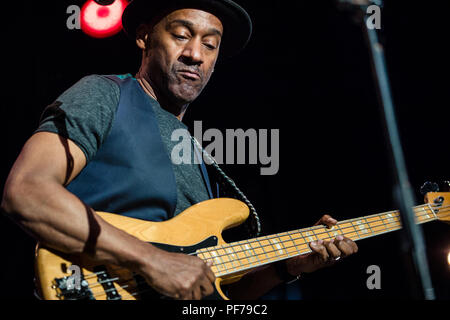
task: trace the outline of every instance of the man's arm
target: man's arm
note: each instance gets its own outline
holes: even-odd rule
[[[13,167],[6,183],[1,206],[4,212],[44,245],[68,254],[86,254],[99,263],[119,265],[142,274],[151,285],[161,293],[175,298],[198,299],[213,292],[212,282],[214,278],[210,265],[195,257],[185,255],[168,253],[142,241],[107,223],[90,208],[64,187],[81,172],[87,162],[83,152],[75,143],[56,134],[41,132],[32,136],[24,147]]]

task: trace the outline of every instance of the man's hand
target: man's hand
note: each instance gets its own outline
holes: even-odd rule
[[[293,258],[286,261],[288,272],[292,275],[298,275],[302,273],[309,273],[325,267],[333,265],[341,259],[349,256],[357,252],[358,248],[355,242],[343,236],[337,236],[336,238],[329,241],[325,241],[321,240],[310,243],[310,247],[313,252],[309,254]],[[337,221],[328,215],[324,215],[315,225],[324,225],[330,228],[337,224]]]
[[[140,272],[151,286],[160,293],[171,298],[183,300],[199,300],[214,293],[214,286],[215,276],[211,268],[213,262],[205,262],[197,257],[181,254],[170,253],[159,249],[154,249],[150,254]]]

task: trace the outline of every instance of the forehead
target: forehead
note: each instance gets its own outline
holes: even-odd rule
[[[190,22],[194,28],[199,29],[209,29],[214,28],[223,33],[223,27],[222,23],[219,18],[212,14],[208,12],[202,10],[196,9],[180,9],[172,12],[167,15],[164,20],[168,26],[169,25],[178,21],[182,20]]]

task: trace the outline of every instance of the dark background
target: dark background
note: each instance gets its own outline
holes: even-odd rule
[[[248,47],[241,55],[217,66],[214,77],[199,99],[192,105],[185,121],[190,126],[194,120],[202,120],[204,128],[280,129],[281,139],[280,172],[275,176],[260,176],[258,166],[223,166],[253,202],[261,217],[265,235],[310,226],[324,214],[330,214],[341,220],[396,209],[392,194],[392,176],[380,110],[375,93],[368,52],[360,28],[352,23],[350,17],[337,10],[333,1],[239,1],[253,17],[254,35]],[[66,28],[66,7],[71,4],[83,5],[84,1],[17,1],[3,4],[2,69],[3,82],[1,115],[2,159],[0,182],[2,188],[9,171],[22,146],[36,128],[42,110],[84,75],[136,73],[141,56],[134,45],[122,32],[113,37],[101,40],[90,38],[80,30],[71,31]],[[449,118],[448,61],[448,7],[437,1],[422,2],[389,0],[382,14],[382,37],[386,47],[387,62],[410,179],[416,195],[417,204],[421,204],[420,187],[427,180],[439,182],[450,178]],[[291,288],[301,287],[303,297],[309,299],[402,299],[410,296],[410,286],[400,248],[399,232],[358,242],[359,253],[334,267],[307,275]],[[2,295],[33,300],[33,265],[34,241],[4,216],[0,218]],[[449,226],[442,223],[434,222],[423,226],[433,284],[438,299],[449,299],[449,267],[446,260],[450,247]],[[366,286],[366,268],[371,265],[380,265],[382,289],[370,291]]]

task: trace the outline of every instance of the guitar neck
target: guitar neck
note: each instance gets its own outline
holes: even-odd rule
[[[309,243],[320,240],[330,240],[342,235],[352,240],[356,241],[399,230],[402,228],[399,211],[391,211],[383,213],[342,221],[335,226],[329,229],[323,226],[317,226],[246,240],[215,247],[202,249],[197,252],[197,256],[204,260],[212,260],[215,264],[211,267],[218,278],[246,271],[275,262],[310,253]],[[413,207],[418,225],[439,219],[431,204]]]

